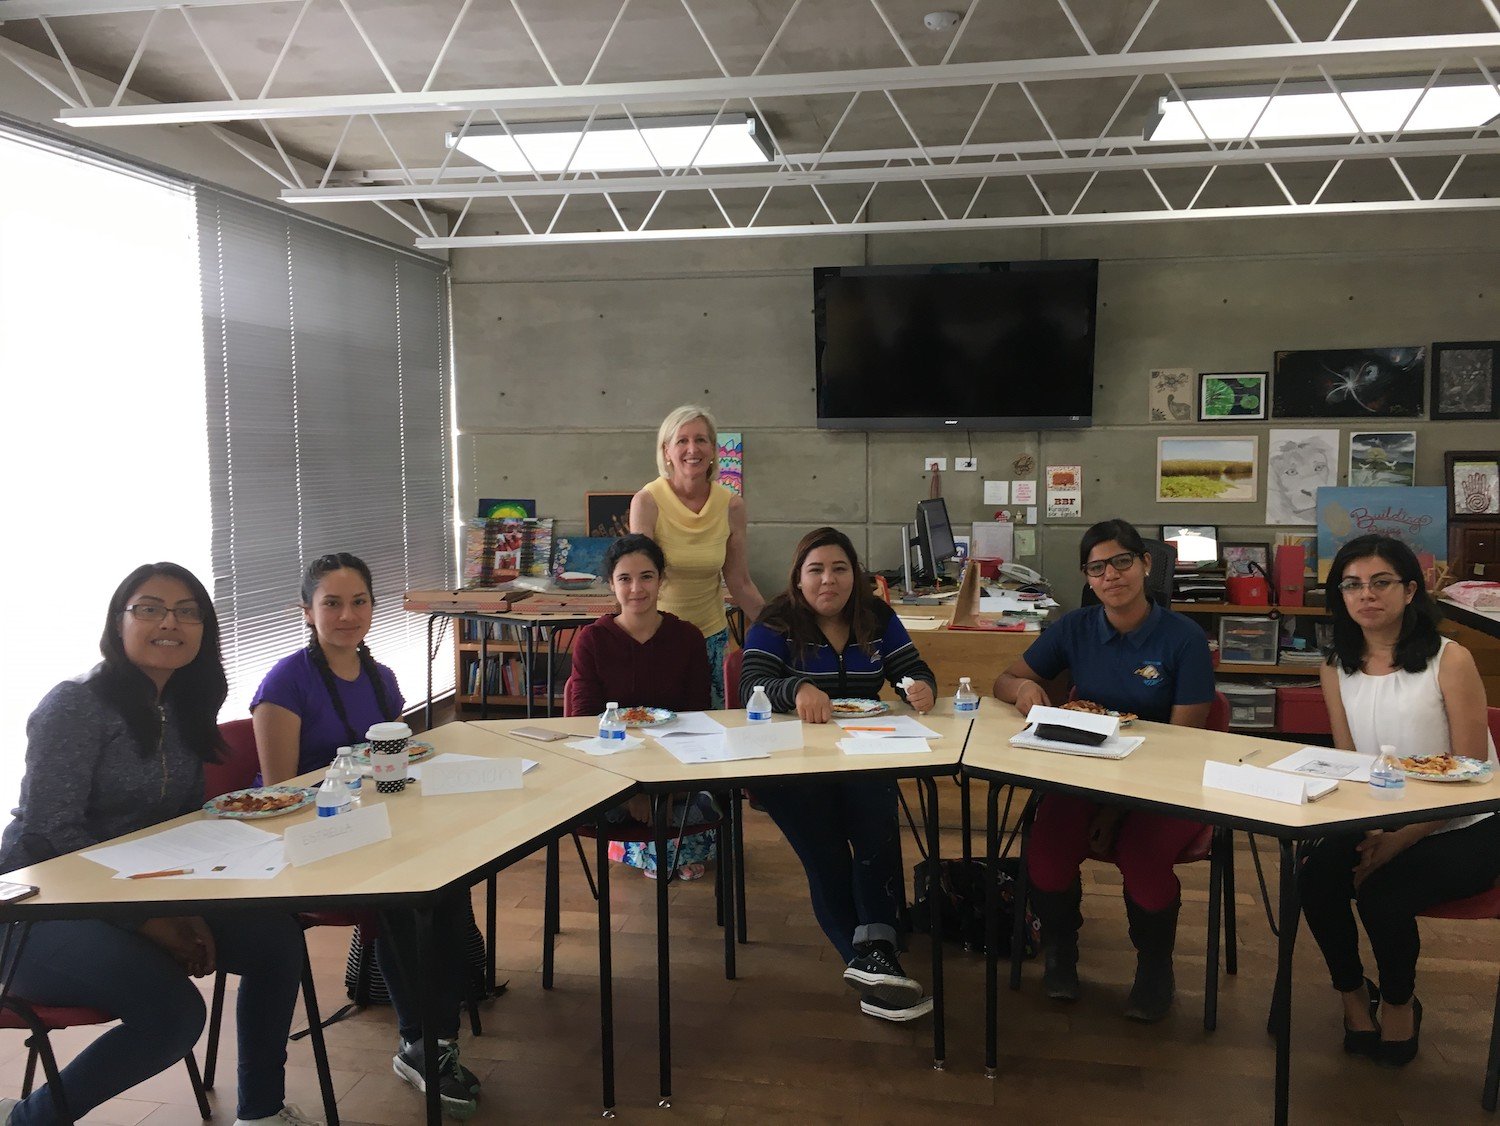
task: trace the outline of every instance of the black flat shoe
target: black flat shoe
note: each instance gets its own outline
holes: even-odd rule
[[[1364,987],[1368,994],[1370,1017],[1377,1024],[1374,1030],[1350,1030],[1345,1022],[1344,1030],[1343,1049],[1348,1054],[1365,1056],[1373,1058],[1379,1054],[1381,1044],[1379,1023],[1376,1019],[1380,999],[1379,988],[1366,977]]]
[[[1419,999],[1413,998],[1414,1017],[1413,1034],[1411,1038],[1403,1041],[1380,1040],[1377,1059],[1380,1063],[1390,1066],[1401,1067],[1410,1063],[1417,1056],[1423,1009]]]

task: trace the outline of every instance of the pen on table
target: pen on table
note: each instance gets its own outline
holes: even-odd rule
[[[179,868],[132,874],[126,878],[133,879],[140,879],[177,876],[192,874],[196,871],[192,868]]]
[[[879,732],[896,732],[895,726],[866,726],[846,725],[843,730],[848,731]]]
[[[1253,758],[1260,753],[1261,748],[1256,748],[1241,756],[1238,761],[1241,764],[1246,763],[1249,759]]]

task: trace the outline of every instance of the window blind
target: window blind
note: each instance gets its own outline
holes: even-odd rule
[[[363,558],[373,571],[376,608],[368,643],[376,659],[392,668],[408,702],[423,697],[427,676],[426,619],[401,610],[405,589],[449,586],[455,573],[452,527],[451,410],[446,268],[442,264],[237,196],[200,187],[198,197],[213,524],[212,555],[230,685],[225,717],[243,714],[269,666],[307,642],[299,602],[300,575],[310,558],[342,550]],[[434,690],[448,691],[454,680],[450,642],[434,658]]]

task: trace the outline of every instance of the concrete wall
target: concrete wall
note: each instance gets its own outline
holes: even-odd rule
[[[1166,427],[1146,421],[1146,378],[1150,369],[1270,370],[1277,349],[1403,345],[1500,337],[1500,218],[1454,215],[1159,224],[980,236],[952,234],[456,252],[453,260],[461,515],[469,515],[478,495],[531,497],[569,533],[581,532],[585,491],[636,489],[653,474],[654,430],[663,413],[685,400],[709,404],[724,429],[743,431],[752,570],[764,591],[781,588],[795,539],[824,521],[846,529],[876,569],[897,565],[897,527],[929,492],[922,457],[967,455],[964,435],[829,433],[815,429],[811,268],[817,265],[1085,257],[1101,259],[1094,428],[1075,432],[974,433],[979,474],[944,473],[943,490],[955,525],[991,517],[994,507],[982,504],[983,477],[1013,478],[1012,459],[1030,453],[1038,464],[1081,463],[1084,469],[1083,520],[1041,523],[1038,556],[1019,560],[1047,571],[1072,598],[1077,537],[1088,522],[1117,514],[1147,526],[1170,522],[1218,524],[1225,539],[1275,540],[1265,521],[1264,468],[1269,422],[1218,428],[1219,432],[1260,434],[1261,499],[1239,504],[1157,504],[1153,498],[1156,437],[1195,433],[1197,426]],[[1342,423],[1341,474],[1354,429],[1417,429],[1419,484],[1441,484],[1443,450],[1500,445],[1496,423],[1354,423]]]

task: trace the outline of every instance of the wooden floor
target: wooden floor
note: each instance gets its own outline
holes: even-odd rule
[[[750,938],[734,982],[724,980],[711,881],[673,886],[674,1096],[670,1110],[656,1107],[654,885],[618,865],[613,886],[619,1118],[620,1123],[798,1123],[1053,1122],[1262,1123],[1271,1117],[1274,1053],[1264,1028],[1275,954],[1243,836],[1238,838],[1240,973],[1221,985],[1219,1031],[1206,1035],[1201,1026],[1206,864],[1182,870],[1185,899],[1177,958],[1179,1004],[1167,1022],[1146,1028],[1119,1016],[1133,968],[1115,869],[1087,866],[1082,1001],[1069,1007],[1040,997],[1037,964],[1028,963],[1021,993],[1001,992],[1001,1076],[983,1075],[983,959],[948,947],[948,1069],[933,1071],[929,1020],[898,1027],[863,1016],[810,912],[801,869],[765,815],[751,813],[747,833]],[[1419,992],[1426,1005],[1421,1057],[1401,1072],[1341,1054],[1339,1017],[1321,961],[1304,930],[1297,955],[1292,1120],[1300,1123],[1439,1124],[1494,1121],[1478,1105],[1496,981],[1495,923],[1425,923]],[[486,1084],[475,1123],[583,1123],[600,1115],[593,904],[570,848],[563,853],[563,910],[556,989],[539,987],[542,860],[533,857],[502,874],[498,960],[510,990],[484,1007],[485,1035],[463,1041],[463,1059]],[[390,1072],[395,1035],[390,1011],[378,1007],[332,1028],[328,1040],[344,1122],[401,1125],[422,1121],[419,1097]],[[180,1067],[101,1107],[85,1121],[129,1126],[199,1121]],[[314,931],[313,954],[325,1012],[341,1001],[345,931]],[[319,1106],[309,1052],[302,1041],[291,1048],[290,1097],[308,1109]],[[0,1037],[0,1094],[18,1093],[23,1058],[19,1033]],[[233,1035],[222,1062],[215,1119],[233,1122]],[[928,947],[919,935],[904,962],[914,977],[928,978]],[[86,1033],[56,1037],[64,1060],[89,1038]],[[958,833],[948,831],[944,851],[957,852]]]

